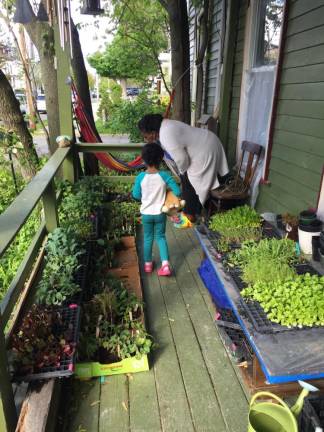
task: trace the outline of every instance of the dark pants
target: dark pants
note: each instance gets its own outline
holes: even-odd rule
[[[196,215],[200,215],[202,210],[202,206],[199,200],[199,198],[194,189],[188,178],[187,173],[180,176],[182,189],[182,196],[186,203],[184,210],[183,210],[186,214],[195,216]],[[224,177],[218,176],[219,184],[221,185],[225,184],[227,180],[231,177],[231,174],[226,174]],[[205,208],[208,208],[208,199],[205,205]]]
[[[193,187],[188,178],[187,173],[184,174],[180,176],[181,182],[182,192],[182,196],[186,203],[184,210],[183,210],[186,214],[194,216],[200,214],[202,209],[202,206],[196,193]]]

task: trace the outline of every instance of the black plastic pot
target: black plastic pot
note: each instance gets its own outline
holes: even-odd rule
[[[299,223],[304,226],[312,224],[316,219],[316,213],[311,211],[305,210],[306,211],[302,211],[299,215]]]
[[[315,218],[311,223],[308,223],[304,224],[300,222],[299,225],[299,229],[306,232],[317,232],[321,231],[322,227],[322,222],[318,219]]]

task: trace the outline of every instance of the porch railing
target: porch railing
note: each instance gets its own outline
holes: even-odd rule
[[[54,178],[61,168],[63,178],[73,182],[78,180],[79,152],[92,152],[137,151],[141,149],[143,143],[131,144],[106,144],[100,143],[90,144],[83,143],[70,146],[72,147],[58,149],[42,169],[30,182],[0,217],[0,259],[15,239],[18,233],[27,221],[32,212],[40,201],[42,201],[44,213],[44,217],[37,232],[34,237],[24,258],[18,269],[15,277],[11,283],[3,300],[0,304],[0,432],[14,432],[17,424],[17,416],[12,385],[8,365],[7,348],[9,341],[9,334],[6,330],[14,309],[16,318],[19,314],[19,310],[23,307],[23,302],[18,300],[23,296],[25,300],[30,294],[29,286],[25,291],[26,282],[33,268],[41,247],[48,233],[52,231],[59,225],[57,196],[55,191]]]

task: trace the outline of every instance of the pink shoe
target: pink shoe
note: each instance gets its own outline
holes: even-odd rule
[[[145,273],[152,273],[153,269],[153,262],[146,262],[144,265],[144,269]]]
[[[167,264],[164,265],[159,269],[157,273],[158,273],[158,276],[170,276],[171,274],[170,266]]]

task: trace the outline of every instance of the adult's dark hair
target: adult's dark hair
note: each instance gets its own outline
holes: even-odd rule
[[[162,161],[164,156],[164,152],[159,144],[155,143],[151,143],[144,145],[144,146],[142,150],[142,158],[146,165],[153,166],[157,168],[158,168]]]
[[[163,118],[161,114],[146,114],[138,123],[138,128],[139,128],[141,132],[159,132],[160,128]]]

